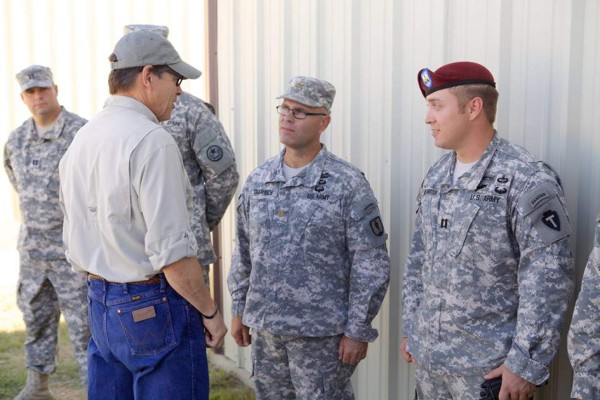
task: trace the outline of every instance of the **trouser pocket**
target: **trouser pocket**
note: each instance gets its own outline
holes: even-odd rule
[[[163,294],[153,298],[146,299],[137,303],[117,308],[117,312],[122,329],[132,355],[136,356],[151,355],[155,355],[173,348],[177,345],[177,340],[175,336],[168,297]]]

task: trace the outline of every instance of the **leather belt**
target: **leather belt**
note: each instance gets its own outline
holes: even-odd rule
[[[160,275],[155,275],[147,280],[141,281],[126,282],[124,283],[133,284],[143,284],[141,285],[150,284],[155,284],[160,283]],[[118,284],[120,282],[113,282],[109,281],[98,275],[92,274],[93,273],[88,273],[88,279],[95,280],[99,280],[104,281],[110,283],[116,283]]]

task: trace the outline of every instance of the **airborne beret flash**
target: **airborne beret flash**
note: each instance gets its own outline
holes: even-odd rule
[[[439,68],[434,72],[427,68],[420,70],[418,74],[418,81],[420,89],[424,97],[443,89],[464,85],[479,84],[485,84],[494,87],[496,86],[493,76],[489,70],[483,66],[477,63],[464,61],[447,64]]]

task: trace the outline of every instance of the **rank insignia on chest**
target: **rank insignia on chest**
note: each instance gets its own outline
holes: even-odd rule
[[[41,160],[39,159],[33,159],[31,162],[31,166],[34,167],[39,167],[41,164]]]

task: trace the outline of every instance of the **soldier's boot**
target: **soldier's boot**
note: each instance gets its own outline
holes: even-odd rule
[[[55,399],[49,389],[48,382],[49,375],[41,373],[28,369],[27,379],[25,387],[21,391],[14,400],[55,400]]]

